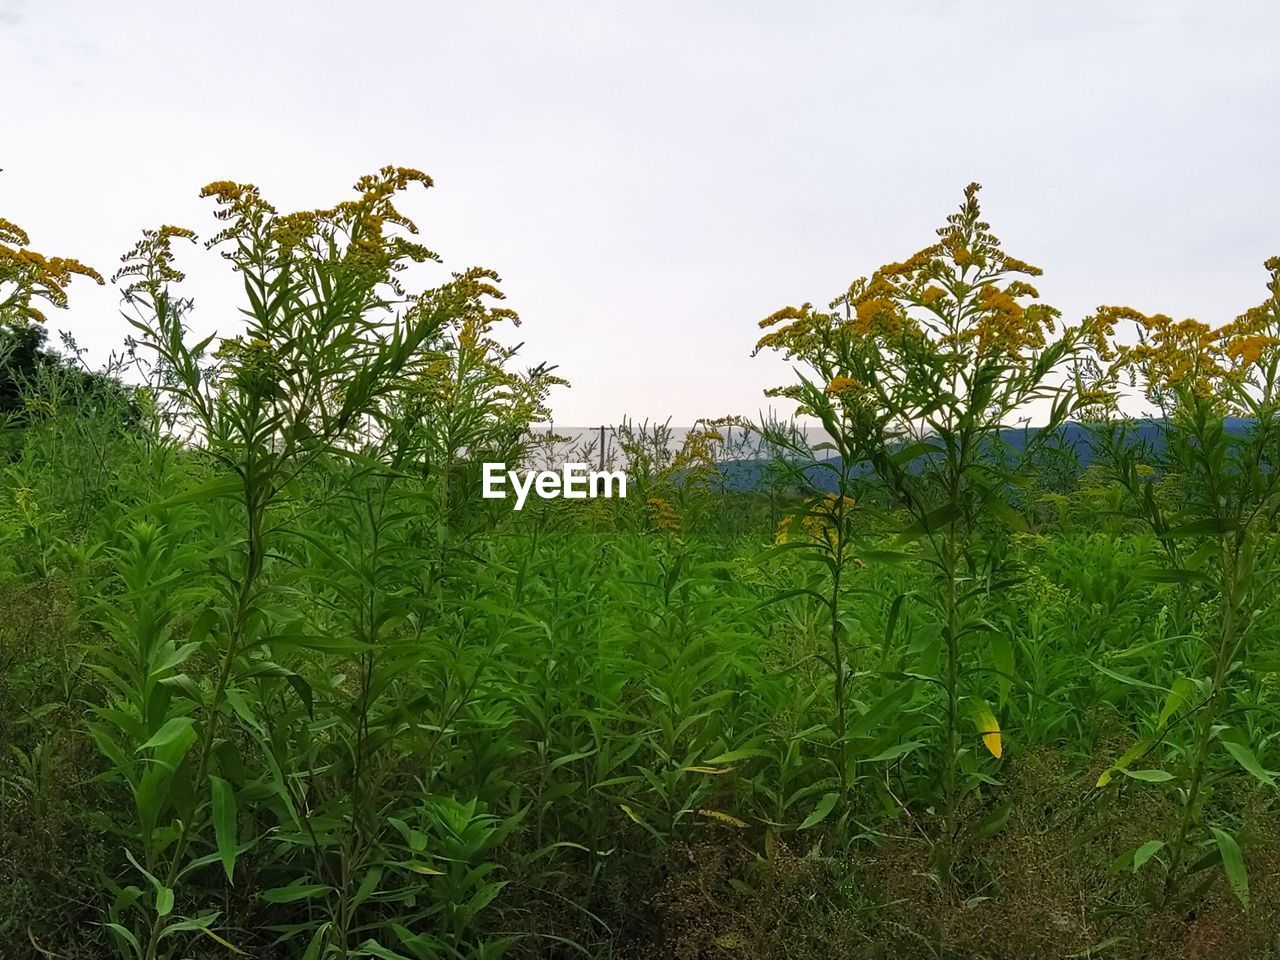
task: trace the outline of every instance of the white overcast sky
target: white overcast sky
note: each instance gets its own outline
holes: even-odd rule
[[[826,302],[856,277],[927,244],[970,180],[982,181],[985,213],[1011,253],[1047,268],[1040,291],[1071,319],[1107,301],[1222,322],[1264,297],[1262,259],[1280,252],[1280,2],[1107,1],[1103,2],[742,2],[240,2],[0,0],[0,56],[7,84],[0,129],[0,214],[24,226],[41,252],[80,257],[108,273],[142,227],[174,222],[210,235],[214,223],[197,190],[210,179],[252,180],[281,209],[311,208],[339,201],[357,176],[387,163],[422,168],[437,187],[404,203],[449,268],[493,266],[524,320],[525,359],[555,361],[575,386],[555,397],[556,421],[567,424],[757,412],[764,388],[787,377],[779,360],[749,357],[760,318],[787,303]],[[127,334],[114,291],[75,285],[71,310],[50,317],[101,358]],[[199,328],[235,333],[236,301],[216,256],[188,256]]]

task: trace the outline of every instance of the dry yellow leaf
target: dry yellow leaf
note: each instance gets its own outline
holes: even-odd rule
[[[733,826],[739,828],[745,828],[749,825],[741,820],[726,813],[719,811],[707,809],[698,809],[698,814]]]

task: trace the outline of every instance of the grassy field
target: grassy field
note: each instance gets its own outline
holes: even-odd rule
[[[212,243],[244,281],[245,331],[192,343],[178,263],[201,252],[178,227],[147,231],[116,278],[135,332],[123,357],[99,375],[40,348],[41,312],[96,275],[78,263],[33,255],[21,229],[0,220],[4,482],[0,508],[0,956],[7,958],[718,958],[1268,958],[1280,951],[1280,624],[1276,617],[1280,496],[1280,261],[1270,261],[1270,298],[1219,329],[1113,307],[1066,328],[1029,285],[1038,270],[1005,254],[980,218],[975,185],[931,245],[856,282],[827,309],[790,307],[765,320],[760,348],[790,357],[796,376],[778,389],[830,439],[814,446],[785,423],[731,424],[760,440],[750,486],[726,481],[725,423],[704,422],[669,444],[660,430],[625,427],[617,435],[630,482],[625,500],[482,500],[481,463],[529,463],[552,449],[530,426],[545,421],[554,370],[520,368],[501,331],[514,320],[490,272],[462,271],[441,287],[406,293],[400,268],[429,259],[394,204],[424,176],[386,167],[333,209],[280,215],[250,186],[219,182],[204,189],[221,217]],[[1046,428],[1015,449],[1004,432],[1028,408]],[[1155,418],[1130,421],[1116,398],[1132,382]],[[1091,438],[1088,465],[1058,440],[1067,424]]]

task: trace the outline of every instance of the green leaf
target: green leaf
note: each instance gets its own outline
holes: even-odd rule
[[[1136,770],[1120,769],[1125,776],[1144,782],[1155,783],[1167,782],[1174,779],[1174,775],[1164,770],[1156,769],[1148,769]]]
[[[1249,746],[1224,739],[1223,744],[1227,750],[1244,769],[1264,784],[1272,787],[1276,786],[1275,775],[1263,767]]]
[[[889,459],[895,466],[904,467],[920,457],[940,452],[940,447],[921,441],[916,441],[905,445],[890,455]]]
[[[966,834],[967,839],[978,840],[990,838],[1005,828],[1010,817],[1012,809],[1012,799],[1006,799],[979,821],[967,829]]]
[[[1015,668],[1014,651],[1010,640],[1007,634],[1002,631],[994,634],[991,639],[991,651],[992,663],[998,675],[999,703],[1002,708],[1006,705],[1011,686]]]
[[[237,474],[231,473],[212,478],[185,492],[163,501],[151,505],[150,509],[155,512],[179,505],[211,500],[242,493],[244,489],[244,482]]]
[[[325,947],[331,927],[331,921],[327,921],[319,926],[313,935],[306,950],[303,955],[302,960],[319,960]]]
[[[1024,532],[1028,529],[1025,517],[1007,504],[999,495],[995,494],[986,500],[985,504],[989,512],[1008,527],[1016,532]]]
[[[211,775],[213,819],[217,849],[228,881],[232,883],[236,854],[236,841],[237,811],[234,791],[230,783],[220,777]]]
[[[136,936],[128,929],[119,923],[113,922],[104,923],[105,928],[113,932],[128,944],[132,948],[134,956],[141,958],[142,954],[142,948]]]
[[[1163,687],[1135,678],[1134,678],[1110,669],[1099,664],[1093,663],[1094,668],[1105,675],[1122,683],[1164,693],[1168,693]]]
[[[874,563],[897,564],[906,563],[916,559],[912,554],[899,551],[876,549],[857,550],[857,558]]]
[[[873,763],[897,759],[910,753],[924,745],[924,741],[911,740],[890,747],[872,756],[866,758],[864,762]]]
[[[164,723],[157,732],[137,749],[140,751],[146,749],[159,749],[175,744],[191,732],[195,722],[189,717],[174,717]]]
[[[1133,872],[1136,873],[1157,852],[1165,845],[1163,840],[1149,840],[1139,847],[1133,854]]]
[[[839,798],[837,793],[831,791],[822,797],[815,808],[797,829],[802,830],[810,829],[820,823],[828,817],[836,805]]]
[[[314,699],[311,685],[300,675],[291,672],[286,675],[286,680],[298,695],[307,712],[309,717],[314,717]]]
[[[296,633],[282,633],[270,638],[271,645],[278,647],[288,647],[315,652],[339,655],[353,655],[375,648],[371,645],[351,637]]]
[[[905,545],[933,531],[941,529],[963,516],[963,510],[960,504],[952,502],[948,502],[936,508],[906,528],[900,535],[897,541],[898,546]]]
[[[1157,724],[1158,728],[1163,729],[1168,720],[1179,710],[1195,690],[1195,684],[1187,677],[1179,677],[1171,687],[1165,699]]]
[[[1180,584],[1205,581],[1207,577],[1203,572],[1192,570],[1169,568],[1141,568],[1133,571],[1135,578],[1149,582],[1157,583]]]
[[[199,687],[188,674],[179,674],[161,679],[159,684],[177,691],[198,704],[203,704],[203,695]]]
[[[171,888],[165,886],[161,886],[157,889],[155,903],[157,915],[160,917],[168,916],[173,910],[175,897],[174,892]]]
[[[743,748],[720,754],[703,762],[708,766],[718,766],[732,763],[749,758],[770,756],[768,751],[758,748]]]
[[[332,888],[328,885],[295,883],[287,886],[274,888],[264,891],[261,896],[264,901],[275,904],[291,903],[306,899],[310,899],[322,896],[332,892]]]
[[[1231,835],[1216,827],[1209,827],[1215,839],[1220,853],[1225,874],[1234,894],[1247,911],[1250,907],[1248,881],[1242,854],[1239,845]]]
[[[1218,518],[1204,518],[1175,526],[1169,529],[1164,535],[1169,538],[1181,538],[1201,536],[1219,536],[1230,531],[1233,525]]]
[[[1150,740],[1142,739],[1137,741],[1118,759],[1114,765],[1103,772],[1096,783],[1097,788],[1105,787],[1111,780],[1115,772],[1125,770],[1128,765],[1140,756],[1144,755],[1151,746]]]
[[[997,759],[1003,756],[1003,736],[997,719],[990,705],[983,699],[975,697],[969,699],[969,713],[987,750]]]
[[[353,956],[364,956],[376,958],[380,960],[410,960],[412,959],[387,948],[373,940],[369,939],[360,944]]]

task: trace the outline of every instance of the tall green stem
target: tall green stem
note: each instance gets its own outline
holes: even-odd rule
[[[958,653],[957,631],[958,627],[958,601],[956,588],[957,538],[955,524],[949,526],[945,563],[946,591],[945,628],[946,632],[947,662],[946,690],[947,694],[947,751],[945,773],[945,809],[944,824],[946,845],[950,846],[955,836],[956,809],[957,719]]]
[[[1188,838],[1196,816],[1196,810],[1207,764],[1209,741],[1220,709],[1226,673],[1237,647],[1237,623],[1239,558],[1238,552],[1224,543],[1222,551],[1222,625],[1216,650],[1211,693],[1202,713],[1195,743],[1191,775],[1175,841],[1171,850],[1163,897],[1166,902],[1174,891],[1185,852]]]
[[[244,478],[244,502],[246,510],[246,542],[245,568],[236,599],[236,610],[226,648],[220,663],[217,681],[207,707],[207,718],[199,746],[197,766],[193,781],[197,788],[206,780],[213,744],[218,731],[221,708],[252,609],[253,593],[262,568],[262,514],[265,506],[256,487],[256,462],[251,443]],[[195,820],[194,814],[183,822],[163,880],[164,887],[172,889],[181,871]],[[164,926],[163,918],[157,917],[152,920],[144,960],[155,960]]]

